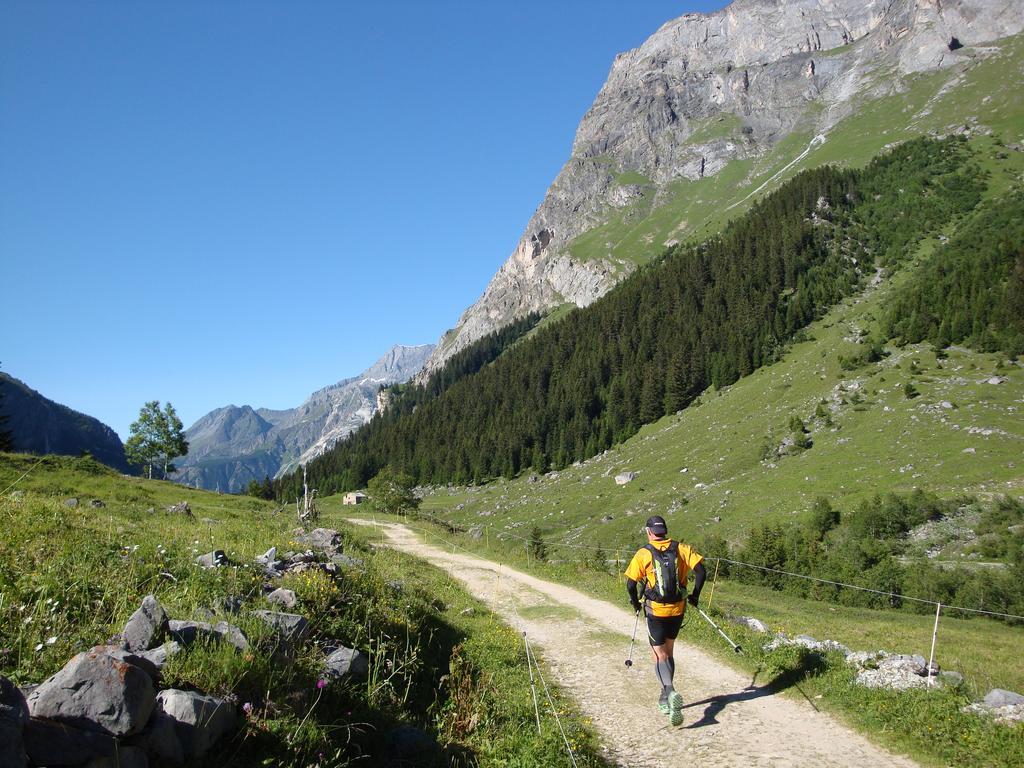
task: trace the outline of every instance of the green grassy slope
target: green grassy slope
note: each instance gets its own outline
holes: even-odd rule
[[[1024,487],[1024,368],[1001,357],[954,348],[943,361],[926,345],[891,348],[888,358],[854,371],[842,370],[839,358],[857,353],[861,335],[876,330],[888,297],[904,283],[914,268],[937,244],[926,240],[911,260],[892,277],[846,301],[808,328],[804,341],[795,344],[778,364],[763,368],[721,392],[706,391],[699,403],[641,429],[632,439],[605,454],[530,483],[529,476],[479,487],[434,491],[425,506],[461,523],[501,521],[500,526],[511,529],[539,524],[546,534],[569,532],[565,540],[610,543],[629,537],[648,514],[662,512],[680,535],[693,538],[711,530],[737,542],[755,521],[784,520],[805,510],[817,495],[826,495],[844,510],[875,493],[925,488],[947,496],[962,493],[1020,493]],[[1007,152],[988,139],[972,142],[993,173],[989,194],[999,194],[1024,172],[1024,152]],[[799,455],[762,462],[763,445],[781,443],[793,414],[811,424],[813,448]],[[814,414],[824,400],[834,425],[827,428]],[[616,473],[638,471],[638,478],[623,487],[614,483]],[[907,400],[903,385],[912,381],[922,396]],[[1006,379],[998,385],[986,382],[994,376]]]
[[[824,133],[827,140],[810,148],[805,157],[798,159],[809,146],[817,131],[791,134],[757,158],[733,161],[717,174],[696,181],[680,180],[656,197],[650,188],[632,206],[612,214],[607,222],[577,237],[570,246],[571,255],[582,260],[610,257],[621,262],[644,263],[663,251],[669,241],[699,240],[721,229],[724,223],[744,212],[755,198],[772,190],[802,170],[832,163],[857,167],[865,164],[886,146],[923,134],[954,132],[965,128],[990,129],[1007,143],[1020,142],[1024,136],[1024,35],[999,41],[996,54],[983,59],[974,57],[946,70],[910,78],[903,93],[854,102],[852,112]],[[739,144],[748,141],[742,134],[740,121],[732,114],[702,125],[691,140],[694,144],[713,138],[728,138]],[[807,122],[825,122],[817,103],[809,105]]]
[[[172,618],[204,620],[229,595],[245,599],[240,613],[215,616],[240,626],[252,642],[247,654],[227,646],[195,646],[173,658],[163,672],[162,687],[194,688],[252,706],[243,729],[196,766],[305,766],[390,765],[388,731],[407,722],[435,737],[441,748],[416,764],[454,766],[545,765],[565,748],[554,721],[544,713],[543,732],[538,737],[521,638],[458,587],[444,572],[392,551],[373,552],[366,543],[366,534],[335,519],[322,521],[342,530],[345,552],[362,560],[362,565],[346,567],[336,579],[314,571],[282,578],[281,585],[295,590],[300,600],[295,611],[309,617],[311,636],[287,666],[276,663],[263,626],[247,611],[272,607],[262,596],[263,577],[252,558],[276,545],[281,553],[296,549],[294,510],[254,499],[194,490],[171,483],[121,476],[89,459],[0,454],[0,673],[19,684],[38,683],[62,667],[73,654],[103,642],[121,629],[144,595],[154,592]],[[370,657],[370,678],[363,683],[330,683],[319,693],[317,683],[326,648],[340,643],[361,649]],[[554,692],[581,765],[602,766],[592,734],[571,703]],[[235,566],[204,571],[192,562],[196,554],[222,548]],[[170,513],[167,506],[188,500],[194,516]],[[65,504],[70,496],[80,499],[77,508]]]

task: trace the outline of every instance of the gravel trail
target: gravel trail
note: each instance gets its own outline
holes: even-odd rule
[[[639,630],[631,669],[624,665],[634,621],[632,612],[571,589],[475,556],[426,544],[407,526],[351,518],[350,523],[379,526],[384,543],[443,568],[510,625],[527,634],[560,686],[573,696],[598,733],[609,761],[631,768],[697,764],[721,766],[847,766],[857,768],[918,765],[910,759],[890,753],[815,708],[813,702],[776,695],[681,639],[676,643],[676,687],[687,701],[683,726],[673,729],[655,707],[658,689],[643,628]]]

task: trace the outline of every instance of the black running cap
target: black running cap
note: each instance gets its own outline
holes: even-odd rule
[[[659,535],[663,535],[667,534],[667,525],[663,517],[655,515],[647,519],[645,526],[652,534]]]

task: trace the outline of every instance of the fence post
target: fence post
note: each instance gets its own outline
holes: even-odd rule
[[[933,669],[935,651],[937,636],[937,632],[941,607],[941,603],[937,603],[936,607],[936,611],[931,648],[928,666],[926,670],[928,677],[928,686],[932,687],[934,683],[934,677],[932,673]]]

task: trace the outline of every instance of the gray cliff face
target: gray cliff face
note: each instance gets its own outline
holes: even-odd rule
[[[433,345],[409,346],[394,346],[372,366],[357,377],[349,378],[315,392],[298,408],[284,410],[254,409],[249,406],[228,406],[214,410],[200,419],[185,432],[190,445],[189,455],[176,461],[179,471],[175,478],[178,482],[212,490],[239,492],[252,480],[261,481],[266,475],[272,478],[292,470],[321,454],[350,433],[367,422],[377,410],[377,395],[381,386],[407,381],[419,371],[434,349]]]
[[[578,127],[570,158],[548,190],[517,245],[480,297],[443,338],[423,373],[428,375],[458,350],[530,311],[544,311],[567,301],[585,307],[629,273],[634,265],[607,259],[574,260],[567,248],[574,238],[607,221],[610,214],[629,205],[642,191],[639,185],[620,182],[623,173],[634,172],[650,181],[656,203],[673,181],[712,176],[734,160],[761,155],[795,130],[826,134],[833,125],[851,114],[860,99],[899,90],[902,77],[951,65],[964,53],[950,48],[976,45],[1021,32],[1024,0],[738,0],[715,14],[688,14],[665,24],[640,47],[616,57],[606,82]],[[701,137],[700,128],[725,114],[743,122],[745,141]]]

